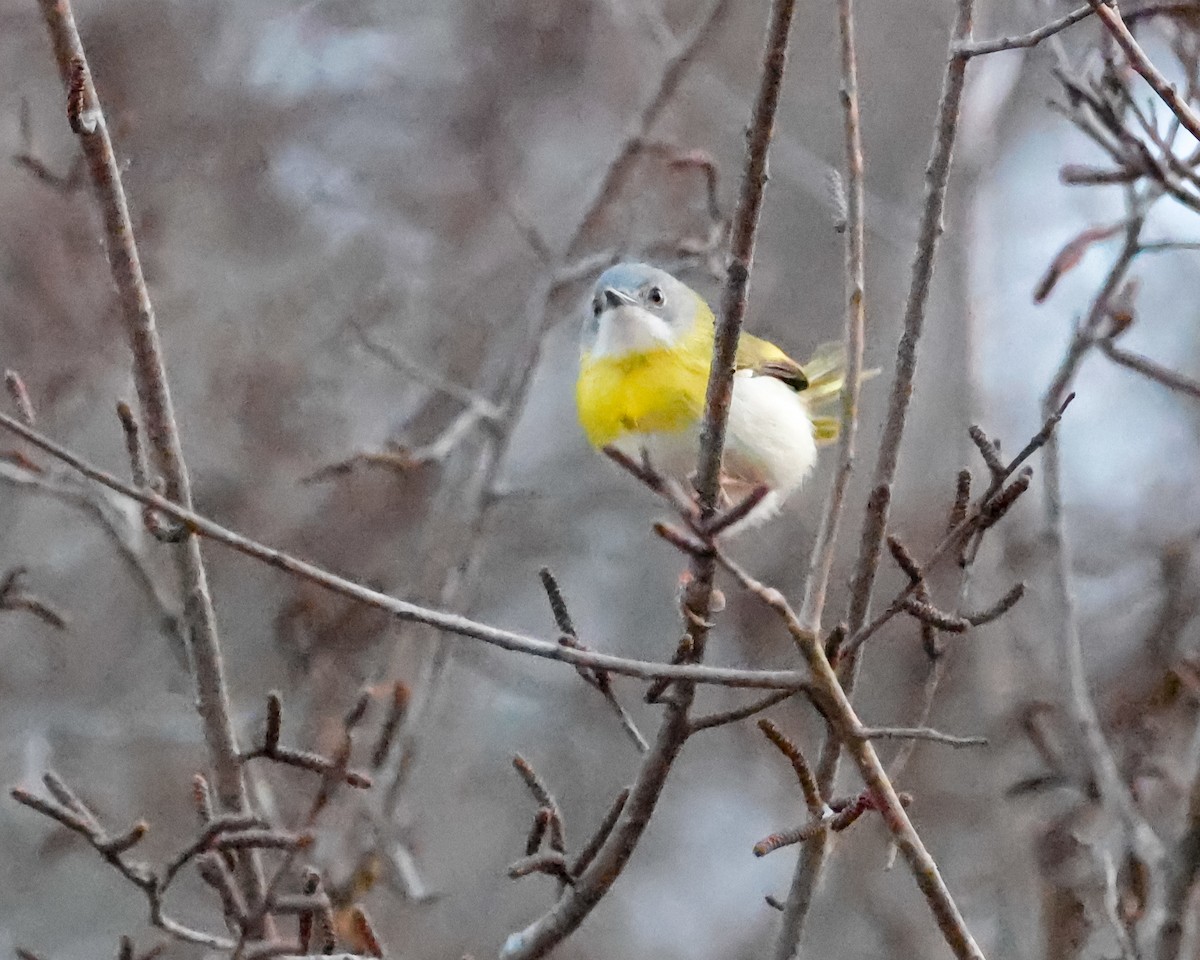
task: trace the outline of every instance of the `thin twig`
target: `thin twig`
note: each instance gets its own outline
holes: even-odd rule
[[[1186,377],[1147,358],[1114,345],[1111,339],[1099,339],[1098,344],[1101,351],[1114,363],[1136,372],[1173,391],[1200,401],[1200,382]]]
[[[161,585],[152,561],[145,552],[141,530],[104,490],[66,471],[42,471],[0,462],[0,482],[46,495],[80,511],[98,527],[115,548],[118,557],[156,613],[161,627],[173,649],[181,658],[185,650],[185,636],[179,606]]]
[[[896,472],[915,377],[919,342],[922,334],[942,224],[944,204],[965,81],[966,58],[952,53],[946,69],[931,156],[926,171],[926,192],[903,324],[903,333],[898,345],[896,367],[885,425],[872,482],[872,492],[862,532],[859,556],[851,589],[851,601],[848,623],[852,634],[866,621],[890,508],[892,483]],[[950,50],[959,42],[970,37],[973,0],[958,0]],[[852,688],[855,658],[849,657],[850,663],[841,672]]]
[[[190,483],[172,405],[153,307],[147,291],[116,155],[76,25],[69,0],[39,0],[68,100],[68,119],[80,140],[103,217],[106,250],[133,356],[133,373],[155,465],[165,484],[165,497],[190,510],[192,503]],[[173,550],[183,594],[189,598],[187,606],[190,661],[196,685],[196,700],[222,806],[233,813],[248,810],[248,800],[241,771],[214,611],[198,539],[186,536]],[[262,897],[263,876],[254,852],[246,855],[242,879],[251,901]],[[262,935],[273,935],[273,931],[264,928]]]
[[[475,410],[479,419],[492,423],[502,419],[504,412],[486,397],[433,371],[430,364],[412,359],[399,350],[374,339],[366,328],[360,322],[352,321],[350,325],[363,349],[390,367],[412,377],[423,385],[436,392],[455,400],[465,408]]]
[[[735,687],[800,691],[809,688],[807,677],[800,671],[745,670],[690,664],[673,665],[629,659],[571,647],[486,625],[462,616],[424,607],[384,594],[238,534],[190,510],[185,510],[154,492],[139,489],[94,466],[9,415],[0,413],[0,427],[17,434],[34,446],[76,470],[84,476],[138,502],[159,510],[186,526],[192,532],[266,564],[393,615],[400,620],[424,624],[455,635],[476,639],[502,648],[575,665],[643,679],[665,679]]]
[[[815,543],[811,551],[800,614],[801,622],[811,633],[819,633],[839,534],[840,523],[856,452],[855,447],[858,423],[858,406],[865,337],[865,192],[854,0],[839,0],[838,9],[841,82],[839,91],[843,120],[846,177],[839,177],[837,196],[844,204],[845,214],[839,225],[845,232],[845,285],[846,301],[844,338],[847,373],[841,395],[841,416],[838,461]],[[819,831],[820,839],[806,845],[795,870],[787,900],[783,906],[780,929],[775,946],[775,960],[789,960],[796,955],[807,914],[826,853],[823,831]]]
[[[328,758],[320,754],[281,746],[279,742],[282,722],[282,703],[279,693],[272,691],[267,696],[267,717],[262,744],[242,756],[243,762],[260,758],[315,773],[324,778],[335,775],[348,785],[361,789],[372,787],[372,780],[367,774],[346,768],[335,759]]]
[[[630,788],[626,787],[616,797],[598,828],[571,866],[570,872],[573,877],[578,877],[585,871],[608,838],[616,824],[630,795]]]
[[[916,369],[917,355],[942,226],[943,212],[969,58],[957,52],[959,45],[971,42],[973,0],[957,0],[955,20],[948,43],[949,56],[944,76],[930,157],[926,170],[926,188],[912,265],[910,285],[883,435],[879,447],[852,586],[847,621],[849,634],[857,634],[867,620],[881,549],[887,525],[891,495]],[[801,935],[828,852],[828,831],[820,830],[804,845],[794,873],[774,954],[776,960],[790,960],[798,954]],[[978,951],[946,890],[931,885],[927,893],[938,905],[939,923],[959,956],[978,956]],[[841,745],[831,730],[824,741],[818,761],[818,781],[823,793],[828,793],[836,777]],[[842,650],[838,672],[848,697],[852,692],[859,661],[857,650]],[[906,856],[913,856],[914,872],[921,858],[910,843]],[[851,8],[846,4],[840,17],[852,25]],[[814,633],[811,616],[802,622],[809,633]],[[852,44],[852,37],[843,36],[843,44]]]
[[[518,879],[537,873],[543,873],[554,877],[565,885],[573,885],[575,881],[561,852],[554,851],[547,853],[537,853],[521,858],[510,865],[506,871],[510,879]]]
[[[1064,682],[1068,710],[1081,739],[1083,757],[1103,800],[1121,822],[1133,848],[1147,865],[1159,864],[1163,855],[1162,843],[1137,808],[1137,803],[1122,776],[1089,692],[1083,660],[1082,640],[1071,583],[1071,565],[1062,495],[1061,464],[1057,434],[1052,432],[1047,437],[1043,458],[1048,550],[1053,560],[1051,581],[1057,607],[1056,626],[1060,672]],[[1144,221],[1144,211],[1135,211],[1128,220],[1123,246],[1095,298],[1083,323],[1079,326],[1043,399],[1043,410],[1050,414],[1058,409],[1087,352],[1095,342],[1095,331],[1106,317],[1109,300],[1123,280],[1137,254],[1139,238]]]
[[[817,537],[811,552],[801,607],[801,621],[810,629],[819,631],[837,543],[841,517],[854,461],[865,336],[865,179],[853,0],[838,0],[841,61],[840,99],[842,103],[846,170],[842,193],[845,199],[845,243],[844,262],[846,303],[843,334],[846,371],[840,398],[841,416],[837,464]]]
[[[767,695],[743,707],[715,713],[693,719],[690,728],[692,733],[740,722],[783,702],[795,695],[793,691],[778,691]]]
[[[609,163],[582,215],[564,252],[563,261],[568,262],[576,258],[583,243],[598,223],[604,212],[626,181],[632,170],[632,161],[656,124],[664,109],[673,97],[690,65],[732,5],[730,0],[715,0],[695,28],[667,60],[657,87],[630,127],[617,153]]]
[[[16,567],[7,572],[0,580],[0,610],[9,611],[25,611],[47,624],[59,630],[65,629],[68,621],[65,615],[48,602],[22,588],[21,582],[26,572],[25,567]]]
[[[1185,928],[1197,882],[1200,877],[1200,773],[1190,783],[1185,829],[1167,865],[1165,903],[1165,915],[1158,933],[1156,960],[1177,960],[1183,945]]]
[[[796,775],[810,814],[815,818],[820,819],[826,810],[826,804],[821,794],[812,771],[798,746],[773,723],[769,720],[763,719],[758,722],[759,729],[766,737],[790,762]]]
[[[350,908],[347,919],[350,927],[354,934],[360,946],[360,952],[364,955],[382,960],[385,955],[385,950],[376,932],[365,907],[357,904]]]
[[[756,580],[718,550],[717,559],[755,597],[778,615],[804,657],[813,676],[814,692],[830,730],[830,738],[844,745],[862,776],[871,805],[880,812],[927,902],[948,945],[960,960],[982,960],[983,956],[939,873],[936,863],[924,845],[904,810],[904,804],[865,733],[870,730],[859,721],[838,677],[826,658],[818,637],[801,624],[796,614],[780,592]],[[817,776],[818,794],[827,795],[828,789]],[[797,946],[789,943],[787,956],[793,955]]]
[[[646,753],[650,747],[632,717],[617,698],[609,675],[603,671],[590,671],[580,669],[579,673],[582,679],[600,693],[615,712],[623,728],[640,753]],[[580,641],[560,587],[549,568],[542,567],[538,574],[547,596],[556,625],[562,635],[559,642],[577,649],[587,649]]]
[[[5,385],[11,401],[26,424],[32,427],[36,425],[36,417],[32,401],[27,388],[19,373],[13,370],[4,370]]]
[[[1091,16],[1094,11],[1090,4],[1085,4],[1054,20],[1036,29],[1025,34],[980,41],[964,42],[956,45],[955,53],[968,58],[1008,50],[1030,48]]]
[[[21,788],[14,788],[9,792],[15,801],[52,819],[86,839],[101,857],[144,895],[148,904],[150,923],[177,939],[219,950],[230,950],[234,944],[228,939],[186,926],[165,915],[163,901],[164,881],[145,864],[128,860],[126,856],[129,850],[145,836],[148,827],[141,820],[125,833],[114,838],[105,831],[93,813],[57,775],[48,771],[43,778],[44,784],[55,800],[48,800]]]
[[[513,767],[521,777],[537,802],[540,810],[549,811],[548,822],[551,849],[561,854],[566,851],[565,826],[560,807],[554,797],[528,761],[518,754],[512,759]]]
[[[867,740],[893,739],[900,740],[920,740],[944,744],[953,747],[987,746],[987,738],[979,736],[958,736],[945,733],[929,727],[865,727],[858,730],[858,735]]]
[[[756,238],[767,178],[767,157],[786,64],[788,41],[795,8],[794,0],[775,0],[772,6],[771,22],[759,89],[748,134],[747,160],[731,237],[728,276],[723,291],[714,339],[714,349],[706,396],[700,455],[695,482],[702,522],[709,520],[716,511],[726,424],[731,401],[736,350],[745,313]]]
[[[1087,0],[1125,54],[1131,67],[1146,80],[1181,123],[1195,138],[1200,139],[1200,117],[1183,98],[1179,92],[1151,62],[1124,21],[1119,11],[1104,0]]]

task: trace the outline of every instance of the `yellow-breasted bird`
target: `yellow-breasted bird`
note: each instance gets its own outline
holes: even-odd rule
[[[576,396],[580,421],[593,447],[612,446],[637,459],[644,451],[654,467],[682,480],[696,469],[704,405],[714,340],[715,315],[700,295],[665,271],[643,263],[623,263],[607,269],[596,282],[584,321]],[[739,341],[722,468],[722,491],[733,501],[764,483],[771,492],[739,527],[751,526],[773,515],[786,498],[798,489],[815,465],[818,445],[837,439],[839,420],[817,413],[836,399],[844,379],[844,360],[840,345],[825,345],[806,365],[799,364],[771,342],[743,333]]]

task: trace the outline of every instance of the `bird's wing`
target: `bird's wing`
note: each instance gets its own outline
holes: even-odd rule
[[[811,410],[815,436],[819,444],[835,441],[840,433],[840,416],[831,415],[846,379],[846,357],[844,344],[840,342],[828,342],[817,347],[809,361],[803,365],[810,385],[803,395]],[[878,367],[861,371],[859,378],[860,383],[875,377],[880,372]]]
[[[818,346],[811,357],[803,366],[808,379],[806,398],[811,405],[819,405],[835,398],[841,391],[845,378],[846,361],[844,344],[838,341],[824,343]],[[871,371],[864,374],[864,378],[873,375],[879,371]]]
[[[743,334],[739,340],[735,366],[737,370],[748,369],[758,375],[774,377],[799,392],[807,389],[810,384],[805,369],[774,344],[748,334]]]
[[[840,431],[840,417],[830,414],[844,384],[846,362],[844,345],[840,342],[830,342],[819,345],[805,364],[798,364],[773,343],[744,333],[740,339],[736,365],[738,369],[752,369],[756,374],[775,377],[790,386],[802,395],[810,410],[815,437],[819,443],[828,443],[837,439]],[[874,369],[863,371],[860,382],[876,375],[880,371]]]

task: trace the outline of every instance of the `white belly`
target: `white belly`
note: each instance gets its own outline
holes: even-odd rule
[[[732,477],[751,484],[765,483],[783,499],[795,491],[810,474],[815,464],[817,452],[812,423],[806,404],[794,390],[775,378],[740,371],[734,378],[733,398],[727,428],[725,470]]]
[[[771,515],[807,478],[816,462],[816,447],[811,420],[805,403],[791,388],[775,378],[740,371],[734,378],[732,402],[727,427],[723,472],[733,488],[728,490],[735,498],[761,483],[770,486],[772,493],[750,517],[750,525]],[[667,433],[637,433],[624,435],[615,445],[627,455],[636,458],[645,450],[655,468],[684,481],[696,471],[701,427],[698,423],[688,429]]]

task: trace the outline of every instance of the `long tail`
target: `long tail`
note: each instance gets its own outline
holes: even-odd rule
[[[815,438],[820,445],[834,442],[840,434],[841,418],[830,412],[835,405],[845,383],[846,363],[844,344],[839,341],[820,345],[809,360],[801,365],[808,380],[808,386],[801,395],[808,404],[812,418]],[[881,372],[876,368],[863,371],[860,375],[860,384]]]

